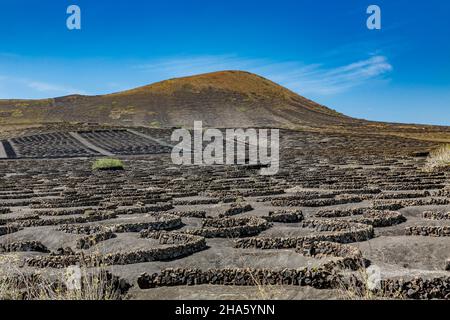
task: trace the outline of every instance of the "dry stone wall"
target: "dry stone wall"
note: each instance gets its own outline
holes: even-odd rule
[[[392,211],[369,211],[371,212],[366,212],[363,216],[355,219],[349,220],[357,223],[362,223],[370,225],[374,227],[386,227],[402,223],[406,221],[406,219],[401,213]]]
[[[145,230],[141,233],[141,237],[159,240],[161,244],[173,244],[166,247],[145,249],[125,252],[120,252],[103,255],[94,254],[86,255],[82,253],[76,253],[68,251],[61,255],[53,255],[29,258],[25,260],[28,266],[43,268],[47,267],[52,268],[64,268],[73,265],[98,266],[101,265],[123,265],[155,261],[168,261],[180,258],[202,250],[206,249],[206,243],[205,238],[199,236],[170,232]]]
[[[138,284],[141,289],[148,289],[157,287],[172,286],[199,285],[205,284],[214,285],[243,286],[274,285],[286,285],[309,286],[320,289],[331,288],[336,287],[338,280],[338,276],[330,271],[323,269],[286,269],[277,271],[269,269],[211,269],[204,271],[197,269],[166,269],[162,271],[151,275],[144,273],[138,279]]]
[[[32,251],[37,252],[48,253],[49,251],[46,246],[44,246],[41,242],[35,241],[23,241],[19,242],[15,242],[4,244],[0,244],[0,252],[30,252]]]
[[[382,280],[379,292],[383,297],[413,299],[450,299],[450,277],[442,277],[438,278],[428,279],[416,278],[411,280],[397,279],[390,279]]]
[[[219,214],[219,217],[227,217],[236,215],[253,210],[253,207],[249,204],[233,203],[230,208],[227,209],[223,212]]]
[[[303,214],[301,210],[280,210],[276,211],[270,211],[268,216],[262,217],[269,222],[288,223],[295,223],[300,222],[304,220],[304,218]]]
[[[423,213],[423,217],[424,219],[435,220],[450,220],[450,212],[440,212],[430,211],[426,211],[424,212]]]
[[[249,248],[272,249],[282,249],[295,248],[302,245],[303,242],[320,241],[337,242],[343,244],[369,240],[374,237],[374,230],[372,226],[363,224],[358,224],[342,222],[329,222],[322,220],[308,220],[304,222],[304,226],[312,227],[324,232],[309,235],[301,237],[257,237],[238,239],[234,240],[234,246],[238,248]]]
[[[410,227],[406,227],[406,235],[415,236],[421,236],[442,237],[449,237],[450,235],[450,226],[414,226]]]
[[[243,217],[241,218],[216,218],[204,219],[202,228],[186,230],[186,233],[202,236],[208,238],[230,238],[247,237],[256,235],[270,227],[270,224],[264,219],[256,217]]]

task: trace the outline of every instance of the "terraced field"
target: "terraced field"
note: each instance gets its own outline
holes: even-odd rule
[[[170,130],[113,128],[115,129],[39,133],[34,135],[3,140],[0,149],[0,216],[0,269],[10,275],[43,273],[52,276],[64,273],[67,267],[75,265],[94,270],[100,266],[120,279],[122,291],[133,299],[238,298],[360,298],[376,296],[399,298],[450,298],[449,258],[450,254],[450,191],[448,171],[428,172],[423,170],[426,152],[436,147],[436,143],[365,133],[345,134],[282,130],[280,134],[282,158],[278,175],[266,177],[250,166],[174,166],[170,159]],[[124,171],[92,171],[92,159],[106,154],[118,156],[125,164]],[[370,271],[378,274],[368,284],[367,275]]]
[[[42,159],[51,158],[63,158],[86,157],[105,155],[107,156],[120,155],[167,153],[171,151],[171,147],[168,143],[143,133],[129,129],[112,129],[108,130],[101,130],[70,132],[58,132],[42,133],[9,139],[0,141],[0,158],[38,158]]]

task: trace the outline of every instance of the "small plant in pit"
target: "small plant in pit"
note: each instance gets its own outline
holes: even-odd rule
[[[98,159],[93,163],[92,168],[94,170],[123,170],[124,168],[123,162],[121,160],[109,158],[106,158],[102,159]]]

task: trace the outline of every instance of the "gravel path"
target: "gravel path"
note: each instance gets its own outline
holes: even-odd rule
[[[173,147],[173,146],[161,140],[157,139],[154,138],[150,136],[145,134],[131,129],[127,129],[127,131],[134,134],[145,138],[153,141],[161,145],[169,147]]]
[[[0,159],[4,159],[8,158],[4,147],[2,142],[0,142]]]
[[[114,156],[114,154],[101,148],[97,146],[96,146],[81,136],[77,133],[73,132],[68,133],[74,138],[84,145],[86,147],[92,150],[94,150],[98,152],[103,155],[108,156]]]

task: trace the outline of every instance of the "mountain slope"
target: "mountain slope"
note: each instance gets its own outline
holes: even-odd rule
[[[139,125],[160,127],[181,126],[191,127],[196,120],[203,120],[204,126],[219,127],[257,127],[261,126],[284,127],[334,125],[356,123],[360,121],[345,116],[296,94],[291,91],[257,75],[240,71],[224,71],[189,77],[173,79],[126,91],[107,95],[91,96],[75,95],[43,100],[0,100],[0,124],[28,124],[58,122],[89,122],[119,125]]]

